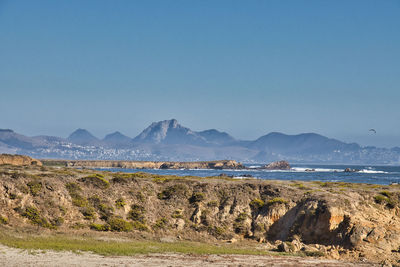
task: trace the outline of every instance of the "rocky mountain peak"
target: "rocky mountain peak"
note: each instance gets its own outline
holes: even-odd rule
[[[178,123],[177,119],[172,119],[170,120],[166,120],[153,123],[148,127],[140,134],[136,137],[134,139],[135,142],[141,142],[157,144],[163,143],[164,144],[201,144],[206,142],[203,138],[188,128],[184,127]]]

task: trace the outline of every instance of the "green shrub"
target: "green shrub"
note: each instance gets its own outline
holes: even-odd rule
[[[93,195],[89,197],[88,200],[88,201],[93,207],[98,208],[99,206],[102,202],[99,196],[97,195]]]
[[[142,172],[139,172],[135,173],[117,173],[113,174],[113,177],[111,181],[114,183],[126,183],[133,179],[138,178],[143,178],[150,177],[151,175],[147,173]]]
[[[76,183],[74,182],[70,182],[65,185],[70,195],[80,193],[82,190],[80,186]]]
[[[109,187],[109,181],[106,180],[103,175],[99,174],[94,174],[78,179],[83,182],[91,184],[96,187],[103,189],[104,189]]]
[[[17,197],[17,194],[13,193],[9,193],[9,198],[12,200],[17,199],[18,195]]]
[[[376,203],[381,204],[386,202],[390,199],[388,197],[381,195],[376,195],[374,198],[374,199]]]
[[[31,195],[33,196],[37,196],[40,192],[42,189],[42,184],[41,182],[37,180],[35,180],[28,182],[27,185],[29,189]]]
[[[134,221],[140,222],[143,223],[145,222],[145,208],[142,206],[135,204],[134,203],[131,207],[131,209],[128,214],[128,218]]]
[[[142,192],[138,192],[136,195],[136,199],[140,202],[142,203],[145,202],[145,198],[146,199],[144,194]]]
[[[246,220],[248,217],[249,219],[249,215],[247,213],[243,212],[242,213],[241,212],[235,220],[237,222],[242,222]]]
[[[241,213],[240,213],[233,224],[233,228],[235,232],[235,233],[240,234],[244,233],[248,230],[247,229],[244,224],[245,220],[250,217],[249,216],[247,213],[243,212]]]
[[[189,201],[191,203],[195,203],[203,201],[205,199],[205,195],[203,193],[199,192],[194,192],[190,198]]]
[[[86,227],[86,225],[78,222],[77,222],[69,227],[72,229],[82,229]]]
[[[162,192],[158,194],[158,198],[162,200],[167,200],[172,198],[176,196],[177,197],[187,197],[188,190],[187,186],[186,186],[182,184],[175,184],[175,185],[165,188]]]
[[[67,208],[63,206],[60,205],[59,208],[60,212],[61,210],[62,215],[65,215],[67,211]]]
[[[224,235],[225,231],[226,233],[226,228],[224,227],[212,226],[211,226],[207,227],[207,229],[208,233],[216,237],[220,237],[220,236]]]
[[[8,218],[4,217],[0,215],[0,224],[8,224],[9,221]]]
[[[251,204],[249,204],[252,209],[257,210],[263,207],[265,204],[263,200],[256,198],[254,199],[249,203]]]
[[[324,257],[325,255],[325,253],[321,251],[304,251],[304,254],[309,257]]]
[[[108,224],[99,224],[93,223],[89,225],[90,229],[97,231],[109,231],[110,229],[110,225]]]
[[[51,225],[56,226],[54,227],[58,227],[61,226],[64,222],[64,218],[60,217],[58,217],[52,220],[51,221]]]
[[[34,207],[32,206],[28,206],[30,207],[26,207],[24,211],[23,211],[21,215],[24,217],[25,217],[31,221],[34,224],[38,225],[42,227],[48,228],[52,228],[52,226],[45,218],[40,216],[40,212]]]
[[[115,201],[115,206],[118,208],[123,208],[126,204],[125,199],[121,197],[119,198]]]
[[[168,225],[168,220],[164,217],[159,219],[158,219],[154,225],[153,228],[158,229],[163,229],[167,227]]]
[[[86,207],[88,204],[88,200],[82,196],[80,194],[82,190],[80,186],[76,183],[72,182],[65,184],[67,191],[68,191],[70,195],[72,200],[72,204],[78,207]]]
[[[386,190],[382,191],[378,194],[380,194],[386,197],[390,198],[391,194],[392,193]]]
[[[132,230],[133,228],[132,224],[120,218],[113,217],[115,218],[110,218],[108,221],[111,231],[123,232],[127,232]]]
[[[100,217],[102,220],[106,220],[113,215],[114,208],[110,206],[109,206],[102,201],[99,196],[95,195],[92,196],[88,198],[88,200],[91,205],[99,212]]]
[[[182,211],[183,210],[176,210],[172,213],[171,217],[174,218],[183,218]]]
[[[276,203],[280,204],[284,204],[288,203],[288,201],[282,198],[277,197],[272,199],[271,199],[267,201],[267,205],[271,205]]]
[[[391,196],[390,192],[384,191],[382,192],[380,192],[380,194],[375,196],[374,199],[375,202],[379,204],[386,204],[386,208],[387,206],[390,210],[391,209],[395,208],[397,202],[390,197]]]
[[[76,195],[78,196],[72,197],[72,204],[78,207],[84,207],[88,206],[88,200],[80,195]]]
[[[307,189],[310,189],[305,186],[303,185],[305,184],[299,183],[294,183],[296,184],[291,185],[300,189],[309,190]]]
[[[132,223],[132,227],[137,230],[142,231],[148,231],[149,229],[144,223],[137,221],[133,221]]]
[[[89,207],[84,207],[80,210],[82,214],[86,220],[91,220],[95,219],[95,211],[93,207],[87,206]]]

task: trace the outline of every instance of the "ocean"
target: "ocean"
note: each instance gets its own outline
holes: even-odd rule
[[[238,179],[247,178],[250,174],[253,178],[268,180],[287,180],[310,181],[337,182],[365,183],[387,185],[394,183],[400,183],[400,166],[364,166],[356,165],[352,166],[348,165],[298,165],[294,164],[291,170],[261,170],[256,168],[261,166],[253,165],[246,165],[251,169],[241,170],[190,169],[180,169],[176,170],[170,169],[139,169],[103,168],[97,170],[105,170],[115,172],[146,172],[155,174],[166,175],[191,176],[207,177],[210,176],[218,176],[223,173]],[[344,172],[345,168],[357,169],[359,172]]]

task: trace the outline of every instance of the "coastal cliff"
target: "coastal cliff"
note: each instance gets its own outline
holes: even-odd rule
[[[227,178],[210,177],[206,178],[166,176],[143,173],[116,173],[70,168],[31,167],[0,168],[0,228],[3,232],[12,229],[27,229],[31,227],[37,231],[74,233],[123,232],[151,240],[166,237],[184,240],[207,242],[228,242],[257,241],[264,245],[263,249],[283,251],[289,253],[302,253],[306,255],[348,260],[397,263],[400,258],[400,187],[396,185],[386,186],[363,184],[256,180],[238,180]]]
[[[179,162],[145,161],[122,161],[100,160],[42,160],[45,165],[52,166],[59,166],[85,168],[117,168],[140,169],[244,169],[245,166],[233,160],[208,161],[190,162]]]
[[[6,164],[11,165],[22,166],[26,166],[33,165],[42,166],[42,164],[39,160],[31,158],[32,157],[21,155],[1,154],[0,155],[0,165]]]

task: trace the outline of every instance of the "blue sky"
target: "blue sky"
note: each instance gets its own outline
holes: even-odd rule
[[[225,131],[240,139],[254,139],[274,130],[290,134],[313,132],[351,142],[381,146],[400,146],[400,1],[211,1],[0,1],[0,128],[10,128],[28,135],[44,134],[66,136],[78,127],[86,128],[100,138],[116,129],[133,138],[153,121],[175,118],[183,125],[196,130],[214,128]],[[369,132],[370,127],[377,130],[376,136]]]

